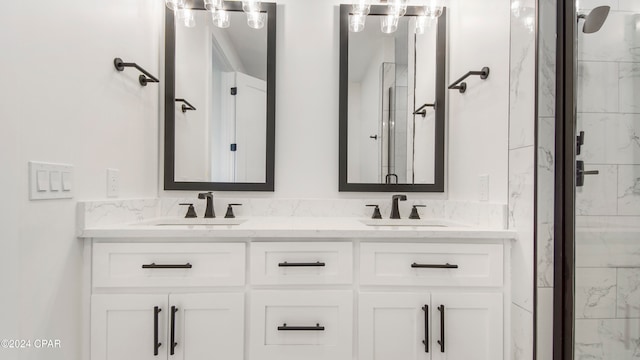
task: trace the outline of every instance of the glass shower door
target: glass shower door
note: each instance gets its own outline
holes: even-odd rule
[[[575,244],[574,349],[575,359],[614,360],[640,359],[640,0],[580,0],[577,5],[577,33],[575,47],[577,62],[577,76],[576,95],[578,143],[575,214]]]

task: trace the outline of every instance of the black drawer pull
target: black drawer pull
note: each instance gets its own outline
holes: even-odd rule
[[[440,305],[437,309],[439,310],[441,314],[440,331],[440,335],[441,339],[436,342],[440,345],[440,350],[443,354],[445,351],[445,307],[444,305]]]
[[[289,326],[288,327],[286,323],[281,326],[278,326],[277,330],[280,331],[324,331],[325,327],[318,324],[315,325],[317,326]]]
[[[424,315],[424,322],[425,326],[424,329],[425,337],[423,341],[422,342],[424,345],[425,349],[425,353],[429,353],[429,309],[428,305],[424,305],[422,308],[425,314]]]
[[[154,356],[158,356],[159,352],[159,348],[163,345],[160,341],[159,343],[158,325],[159,321],[158,316],[159,314],[162,310],[157,306],[155,306],[154,309]]]
[[[307,263],[289,263],[285,261],[286,262],[279,263],[278,266],[281,267],[324,267],[327,265],[323,262]]]
[[[171,319],[170,340],[170,355],[174,355],[175,353],[175,349],[178,344],[175,340],[175,329],[176,321],[175,316],[176,318],[176,312],[178,312],[178,308],[172,305],[171,310]]]
[[[411,268],[431,268],[456,269],[458,268],[458,265],[446,263],[447,264],[420,264],[413,262],[415,263],[411,264]]]
[[[150,264],[143,264],[142,267],[144,269],[191,269],[193,266],[189,263],[182,265],[170,265],[172,264],[165,265],[152,263]]]

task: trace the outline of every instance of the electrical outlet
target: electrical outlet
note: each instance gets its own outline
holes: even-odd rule
[[[119,170],[115,169],[107,169],[107,197],[118,197],[119,191]]]
[[[480,175],[479,178],[479,200],[482,201],[488,201],[489,199],[489,175]]]

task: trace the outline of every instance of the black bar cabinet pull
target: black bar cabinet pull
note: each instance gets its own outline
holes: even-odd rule
[[[425,353],[429,353],[429,309],[428,305],[423,305],[425,306],[421,308],[424,312],[424,321],[425,325],[424,326],[424,330],[425,336],[423,341],[422,342],[424,345],[425,349]]]
[[[281,267],[323,267],[327,265],[323,262],[307,263],[291,263],[284,261],[286,262],[279,263],[278,266]]]
[[[182,112],[185,113],[188,111],[193,111],[197,110],[194,106],[185,99],[181,99],[176,98],[175,101],[176,102],[180,102],[184,103],[182,106]]]
[[[124,67],[131,67],[135,68],[143,74],[139,76],[139,81],[142,86],[146,86],[148,82],[149,83],[159,83],[159,79],[158,79],[152,75],[146,70],[135,63],[126,63],[120,58],[114,58],[114,64],[115,68],[119,71],[124,71]]]
[[[434,268],[453,269],[457,269],[459,265],[446,263],[447,264],[419,264],[414,262],[411,265],[412,268]]]
[[[322,326],[320,326],[318,322],[315,326],[288,326],[285,322],[282,326],[278,326],[277,330],[280,331],[324,331],[326,327]]]
[[[159,314],[162,310],[157,306],[155,306],[154,309],[154,356],[158,356],[158,352],[159,348],[163,345],[158,340],[159,335],[158,332],[158,316]]]
[[[440,333],[440,340],[438,340],[438,344],[440,345],[440,350],[443,354],[445,351],[445,307],[444,305],[440,305],[437,309],[441,312]]]
[[[465,93],[467,88],[467,84],[463,81],[470,76],[477,75],[483,80],[488,78],[490,71],[489,67],[484,67],[479,71],[470,71],[463,76],[457,80],[451,85],[447,88],[452,89],[458,89],[460,93]]]
[[[179,264],[180,265],[170,264],[165,265],[152,263],[150,264],[143,264],[142,267],[144,269],[191,269],[193,266],[189,263],[187,263],[183,265]]]
[[[170,340],[170,355],[174,355],[175,351],[175,347],[179,344],[175,341],[175,317],[176,313],[178,310],[178,308],[172,305],[171,310],[171,319]]]

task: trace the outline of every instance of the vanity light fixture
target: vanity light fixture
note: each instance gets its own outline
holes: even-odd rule
[[[165,3],[168,8],[174,11],[177,10],[184,8],[185,4],[185,0],[165,0]]]
[[[185,27],[192,28],[196,26],[195,16],[193,10],[188,8],[184,8],[177,11],[179,20],[182,21]]]
[[[213,12],[223,9],[223,0],[204,0],[204,5],[206,10]]]
[[[370,0],[358,0],[358,2],[353,4],[351,13],[349,16],[349,28],[351,32],[359,32],[363,31],[365,27],[366,17],[370,12],[370,6],[371,8]]]
[[[228,12],[225,10],[217,10],[214,12],[212,12],[212,16],[213,24],[219,28],[228,28],[230,25],[230,21]]]
[[[266,21],[266,13],[261,12],[261,1],[257,0],[246,0],[242,2],[242,8],[247,16],[247,23],[250,28],[256,29],[260,29],[264,28]],[[224,0],[203,0],[205,10],[211,12],[214,25],[220,28],[228,28],[230,25],[229,13],[224,9]],[[195,20],[195,16],[192,9],[184,7],[186,0],[165,0],[165,3],[168,8],[176,12],[176,18],[180,21],[187,27],[193,27],[196,25]],[[371,1],[369,0],[358,0],[361,1]]]
[[[243,9],[247,16],[247,23],[250,28],[257,29],[261,29],[264,27],[266,16],[267,15],[261,12],[261,2],[254,0],[242,1]]]
[[[406,14],[408,6],[406,0],[379,0],[388,5],[388,14],[381,18],[381,32],[389,34],[397,30],[399,19]],[[357,2],[352,4],[352,9],[349,15],[349,30],[352,32],[359,32],[363,31],[365,27],[366,17],[370,12],[371,0],[357,0]],[[441,16],[444,7],[436,4],[436,0],[428,0],[429,4],[423,5],[422,15],[417,16],[416,23],[416,34],[423,34],[427,26],[429,21]]]

